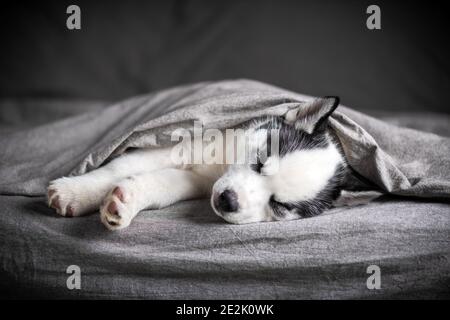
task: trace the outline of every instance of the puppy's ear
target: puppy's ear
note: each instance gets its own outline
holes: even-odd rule
[[[309,134],[325,129],[327,124],[328,118],[337,107],[339,104],[339,97],[325,97],[323,98],[319,98],[306,102],[297,108],[288,111],[285,115],[286,122],[293,124],[297,130],[301,130]]]

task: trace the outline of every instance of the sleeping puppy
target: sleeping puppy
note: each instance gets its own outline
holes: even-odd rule
[[[101,221],[110,230],[126,228],[141,210],[162,208],[183,200],[206,197],[210,197],[214,212],[228,222],[238,224],[303,218],[318,215],[333,205],[341,195],[340,204],[349,204],[341,196],[350,172],[338,143],[328,128],[328,119],[339,103],[339,98],[329,97],[307,102],[299,108],[291,110],[281,117],[270,116],[252,120],[243,126],[245,141],[244,146],[235,144],[235,138],[226,140],[222,152],[239,151],[245,154],[244,161],[216,163],[204,155],[202,163],[193,164],[174,158],[174,147],[155,149],[142,149],[126,153],[97,169],[80,176],[60,178],[51,182],[48,188],[48,203],[58,214],[68,217],[79,216],[100,210]],[[206,150],[209,144],[204,142]]]

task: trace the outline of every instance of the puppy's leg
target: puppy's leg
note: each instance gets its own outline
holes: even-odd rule
[[[100,209],[101,220],[106,227],[111,230],[121,229],[128,226],[137,213],[146,208],[153,209],[165,207],[179,201],[203,197],[207,195],[211,187],[212,181],[192,171],[170,168],[130,177],[119,182],[110,192],[106,197]]]
[[[132,152],[123,155],[115,159],[106,165],[81,176],[71,177],[64,177],[50,182],[47,194],[48,202],[49,206],[55,209],[58,214],[69,217],[83,215],[87,213],[96,211],[107,194],[117,182],[128,176],[140,173],[174,166],[171,160],[169,147],[164,149],[145,149]]]

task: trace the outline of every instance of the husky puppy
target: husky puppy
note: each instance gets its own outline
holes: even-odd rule
[[[215,213],[228,222],[238,224],[280,220],[287,220],[315,216],[330,208],[341,193],[348,173],[348,168],[338,143],[328,128],[328,118],[340,103],[337,97],[327,97],[307,102],[298,109],[292,110],[279,117],[272,116],[255,119],[245,125],[245,134],[249,141],[248,157],[244,163],[234,164],[174,164],[171,148],[151,149],[142,149],[126,153],[97,169],[80,176],[60,178],[51,182],[48,188],[48,203],[58,214],[68,217],[79,216],[99,210],[102,223],[110,230],[120,229],[128,226],[140,210],[166,207],[179,201],[210,196],[212,207]],[[277,131],[277,152],[271,149],[273,136],[268,133]],[[230,146],[230,141],[226,141],[226,149]]]

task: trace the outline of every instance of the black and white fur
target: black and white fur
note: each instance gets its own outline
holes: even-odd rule
[[[171,157],[171,148],[151,149],[143,149],[127,153],[113,160],[106,165],[83,175],[74,177],[65,177],[52,181],[48,188],[48,204],[63,216],[79,216],[99,210],[102,223],[110,230],[120,229],[128,226],[140,210],[162,208],[183,200],[206,197],[211,196],[211,204],[216,214],[228,222],[238,224],[279,220],[288,220],[314,216],[331,207],[336,199],[341,195],[348,171],[348,167],[338,144],[329,131],[328,118],[339,104],[338,98],[328,97],[307,102],[300,108],[292,110],[282,117],[266,117],[255,119],[247,124],[246,130],[250,143],[249,162],[242,164],[174,164]],[[271,153],[269,131],[275,128],[279,133],[279,152],[275,154]],[[261,150],[265,150],[265,159],[261,158]]]

